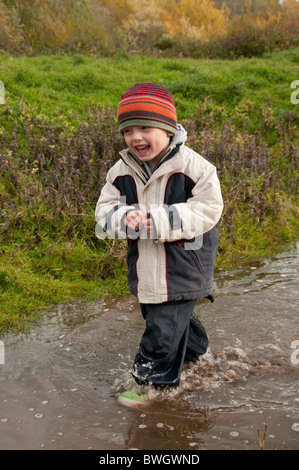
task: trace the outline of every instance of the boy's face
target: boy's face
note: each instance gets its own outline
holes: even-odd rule
[[[148,163],[152,171],[169,145],[170,138],[173,134],[171,132],[155,127],[132,126],[124,128],[123,133],[126,143],[129,148],[140,161]]]

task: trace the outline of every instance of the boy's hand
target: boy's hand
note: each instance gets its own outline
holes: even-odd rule
[[[143,225],[146,229],[148,234],[150,234],[152,239],[152,237],[154,232],[154,227],[152,219],[150,217],[146,217],[143,221]]]
[[[138,231],[141,227],[146,219],[146,218],[142,211],[138,210],[134,211],[132,211],[126,216],[125,221],[126,226],[131,229],[135,231]]]
[[[141,230],[142,226],[146,229],[148,234],[152,235],[154,230],[153,222],[152,221],[150,217],[146,217],[142,211],[138,210],[134,211],[132,211],[126,216],[125,221],[126,226],[131,229],[135,231]]]

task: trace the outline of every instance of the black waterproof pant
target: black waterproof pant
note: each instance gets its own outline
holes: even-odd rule
[[[180,380],[181,373],[184,362],[192,361],[195,362],[199,356],[206,352],[208,345],[208,338],[205,330],[201,323],[193,311],[196,300],[182,300],[180,301],[172,301],[159,304],[141,304],[141,312],[146,321],[146,327],[140,343],[139,349],[134,361],[133,376],[138,384],[152,384],[157,386],[172,385],[178,385]]]

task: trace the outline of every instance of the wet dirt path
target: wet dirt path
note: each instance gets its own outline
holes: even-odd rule
[[[210,342],[207,354],[194,365],[187,365],[183,371],[181,384],[177,389],[154,393],[155,401],[145,410],[128,409],[120,406],[115,399],[120,390],[131,384],[130,369],[144,326],[136,299],[129,297],[107,301],[62,305],[50,312],[29,334],[16,337],[9,335],[2,339],[5,346],[5,363],[0,365],[0,449],[96,449],[100,450],[127,449],[153,450],[256,449],[260,447],[258,432],[262,438],[265,431],[265,449],[299,449],[299,332],[298,309],[298,250],[280,255],[260,265],[227,273],[219,272],[215,280],[217,296],[215,303],[201,302],[196,305],[196,312],[208,331]]]

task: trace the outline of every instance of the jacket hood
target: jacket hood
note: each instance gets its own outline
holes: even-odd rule
[[[177,130],[176,134],[172,137],[170,143],[171,147],[179,144],[183,144],[186,142],[187,138],[187,132],[184,127],[180,124],[177,124]]]

